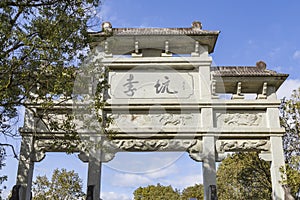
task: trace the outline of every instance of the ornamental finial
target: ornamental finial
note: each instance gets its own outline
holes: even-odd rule
[[[102,25],[102,31],[109,33],[112,32],[112,24],[109,22],[103,22]]]
[[[256,67],[261,70],[266,70],[266,63],[263,61],[259,61],[256,63]]]
[[[192,22],[192,28],[195,29],[201,30],[202,28],[202,23],[199,21],[196,21]]]

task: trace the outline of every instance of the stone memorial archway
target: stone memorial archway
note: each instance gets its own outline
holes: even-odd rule
[[[88,163],[88,193],[93,200],[100,197],[101,169],[102,162],[107,162],[114,158],[115,153],[122,151],[144,152],[149,151],[187,151],[192,159],[198,162],[203,162],[203,179],[205,199],[216,199],[216,162],[222,160],[227,152],[250,151],[260,151],[261,158],[272,162],[271,172],[272,178],[273,199],[284,199],[284,191],[280,183],[281,179],[280,167],[284,165],[282,142],[282,136],[285,130],[280,127],[278,108],[281,102],[276,99],[276,91],[288,76],[267,69],[265,63],[261,61],[254,66],[236,66],[216,67],[212,66],[212,59],[209,54],[213,52],[220,31],[203,31],[201,22],[194,22],[190,28],[113,28],[109,22],[105,22],[100,32],[90,34],[91,41],[90,46],[95,51],[94,57],[99,59],[102,68],[107,69],[104,79],[108,81],[110,88],[106,90],[104,96],[107,104],[101,109],[102,114],[114,119],[109,128],[113,133],[108,140],[105,135],[89,132],[81,132],[81,139],[94,142],[101,143],[101,147],[86,152],[80,146],[74,147],[74,151],[80,153],[79,158],[83,161]],[[43,108],[36,104],[26,107],[25,124],[21,130],[22,142],[17,181],[19,186],[20,198],[28,200],[30,196],[33,168],[34,163],[42,160],[47,152],[66,150],[63,144],[54,144],[51,139],[51,134],[62,138],[64,133],[52,132],[46,129],[39,119],[38,113],[43,113]],[[74,112],[74,102],[66,102],[49,110],[49,114],[56,115],[58,121],[63,121],[65,112]],[[254,99],[244,98],[247,93],[255,95]],[[90,84],[86,92],[93,90],[96,84]],[[84,124],[77,122],[78,126],[84,129]],[[221,98],[223,95],[230,98]]]

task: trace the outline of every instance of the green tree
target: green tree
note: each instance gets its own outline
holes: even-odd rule
[[[270,173],[270,163],[260,159],[257,152],[250,152],[248,153],[237,153],[230,156],[223,160],[218,168],[217,175],[218,197],[221,200],[226,200],[230,199],[234,200],[253,199],[259,199],[261,200],[266,199],[271,199],[272,189]]]
[[[74,200],[83,199],[84,195],[83,191],[82,190],[82,181],[78,175],[78,174],[73,171],[68,171],[65,169],[60,170],[56,169],[55,169],[50,180],[45,176],[37,176],[36,181],[33,182],[33,200],[45,200],[49,199],[58,200],[65,199],[70,200]]]
[[[283,138],[283,145],[284,149],[286,166],[287,180],[287,184],[291,190],[293,196],[300,199],[300,87],[298,90],[294,90],[290,98],[288,99],[284,98],[280,109],[281,113],[280,117],[281,119],[281,125],[285,128],[286,132]]]
[[[49,108],[54,105],[65,101],[71,97],[74,79],[76,74],[76,68],[81,62],[88,46],[88,39],[87,34],[89,20],[93,17],[96,9],[99,4],[100,0],[5,0],[1,0],[0,5],[0,134],[15,136],[18,132],[13,125],[17,123],[19,114],[18,109],[19,106],[27,106],[28,102],[36,103],[39,102],[44,109]],[[67,127],[55,127],[55,123],[52,123],[55,129]],[[57,99],[55,103],[51,100]]]
[[[156,199],[165,200],[176,200],[180,199],[180,194],[178,190],[172,188],[172,186],[166,186],[160,185],[159,182],[156,186],[154,185],[150,185],[146,187],[140,187],[135,190],[133,194],[134,194],[134,200],[158,200]]]
[[[191,186],[184,189],[181,194],[181,199],[184,200],[188,200],[190,198],[198,198],[196,199],[200,200],[204,199],[204,189],[202,184],[196,184],[193,186]]]

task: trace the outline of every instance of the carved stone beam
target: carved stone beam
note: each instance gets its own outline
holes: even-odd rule
[[[135,41],[134,48],[135,46],[134,53],[131,54],[133,58],[134,57],[142,57],[142,53],[140,52],[139,51],[139,42],[137,41]]]
[[[113,159],[115,156],[115,152],[101,152],[101,160],[99,161],[106,163],[104,162],[109,162],[109,161],[113,160]],[[89,162],[89,153],[84,152],[80,152],[78,155],[78,157],[82,162],[87,163]]]
[[[84,152],[80,152],[78,155],[78,157],[82,162],[87,163],[89,161],[89,157],[88,153]]]
[[[96,147],[95,145],[93,148],[100,148],[101,152],[101,156],[100,161],[103,162],[108,162],[112,160],[115,156],[116,151],[116,147],[112,146],[110,142],[111,141],[104,140],[102,144],[102,145]],[[89,162],[89,152],[85,151],[81,151],[78,155],[78,158],[83,162]]]
[[[189,148],[188,148],[187,152],[189,153],[190,158],[197,162],[203,162],[203,160],[205,157],[205,155],[203,153],[203,146],[202,141],[197,141],[194,145]],[[216,153],[215,158],[216,161],[219,162],[220,162],[226,158],[226,154],[222,152],[218,153]]]
[[[242,84],[243,83],[239,82],[237,84],[237,90],[236,94],[234,94],[232,95],[232,99],[244,99],[244,95],[242,93]]]
[[[202,141],[197,140],[195,144],[194,143],[191,147],[190,146],[187,150],[189,154],[190,158],[191,158],[196,161],[198,162],[202,162],[203,158],[202,154],[203,148]]]
[[[31,161],[35,162],[39,162],[43,160],[44,159],[46,155],[44,151],[42,150],[34,150],[30,155]]]
[[[202,154],[204,153],[199,152],[201,153],[189,153],[190,158],[197,162],[203,162],[203,159],[206,157]],[[226,158],[227,154],[223,153],[216,153],[215,158],[216,162],[220,162]]]
[[[267,82],[264,82],[262,88],[262,93],[260,94],[258,94],[257,99],[266,99],[267,97],[267,91],[268,87]]]
[[[160,54],[162,55],[160,56],[165,57],[172,57],[172,53],[169,52],[169,41],[165,41],[165,52]]]

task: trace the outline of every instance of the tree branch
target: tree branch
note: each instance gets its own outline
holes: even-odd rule
[[[18,157],[13,145],[5,143],[0,143],[0,146],[7,146],[11,148],[13,152],[14,156],[14,158],[18,159]]]
[[[59,2],[59,0],[55,0],[57,1],[53,1],[43,2],[37,3],[21,2],[19,3],[11,1],[12,2],[6,2],[2,4],[0,4],[0,8],[6,7],[8,6],[23,7],[32,7],[47,6],[53,5]]]

